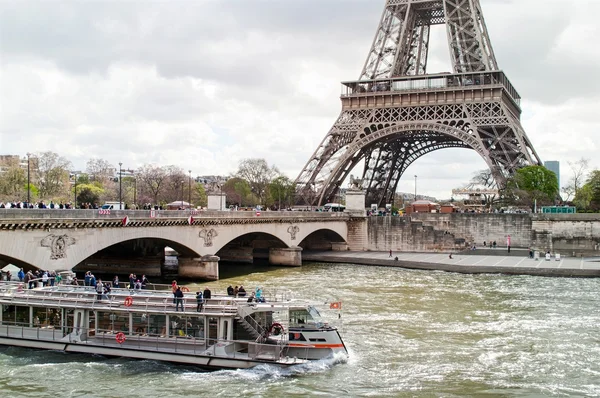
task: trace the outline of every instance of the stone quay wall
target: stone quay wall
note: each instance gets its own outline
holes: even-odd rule
[[[434,213],[414,213],[409,216],[399,217],[369,217],[367,222],[368,240],[366,248],[372,251],[423,251],[458,250],[473,247],[482,247],[485,240],[486,244],[496,241],[498,247],[506,247],[509,234],[511,247],[518,248],[531,248],[544,252],[548,250],[554,253],[571,256],[600,256],[600,214],[489,214],[455,213],[446,214]]]

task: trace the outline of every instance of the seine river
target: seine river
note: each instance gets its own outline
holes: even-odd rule
[[[470,275],[348,265],[311,264],[298,268],[251,268],[237,268],[238,275],[222,273],[223,280],[208,284],[214,290],[223,291],[228,284],[292,290],[298,297],[309,297],[322,302],[340,299],[343,303],[343,335],[350,352],[349,360],[335,358],[283,370],[268,366],[250,370],[204,372],[193,368],[149,361],[115,359],[0,347],[0,396],[13,397],[277,397],[297,396],[408,397],[485,397],[600,396],[600,297],[600,279],[571,279],[491,275]]]

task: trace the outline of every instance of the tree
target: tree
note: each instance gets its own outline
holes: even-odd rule
[[[52,198],[56,196],[65,196],[69,191],[69,170],[71,167],[71,162],[65,158],[51,151],[48,151],[37,154],[38,178],[38,185],[40,197],[44,199]]]
[[[164,167],[167,177],[165,181],[165,188],[163,192],[163,199],[167,202],[186,200],[189,196],[186,193],[188,186],[188,181],[189,177],[182,168],[173,165]]]
[[[565,201],[569,201],[571,197],[577,197],[579,190],[583,184],[585,179],[585,175],[588,169],[590,160],[582,157],[582,158],[575,162],[567,162],[572,171],[572,176],[567,186],[563,187],[563,191],[567,194]]]
[[[11,162],[0,175],[0,196],[5,198],[5,200],[13,200],[18,199],[27,201],[27,183],[26,170],[20,167],[19,162]]]
[[[86,167],[86,171],[89,176],[91,181],[98,181],[103,184],[114,177],[115,167],[107,161],[103,159],[97,158],[93,158],[87,161]]]
[[[146,194],[152,198],[153,204],[159,204],[159,196],[164,189],[164,185],[166,182],[168,176],[165,168],[151,165],[144,165],[137,170],[137,177],[139,181],[138,187],[140,188],[142,195]]]
[[[240,206],[244,206],[248,205],[250,195],[252,194],[250,187],[247,181],[241,178],[237,177],[232,177],[222,186],[222,190],[226,195],[228,203],[236,203]]]
[[[508,179],[506,186],[503,192],[505,200],[509,203],[527,206],[533,208],[535,203],[538,205],[545,205],[554,203],[559,191],[557,179],[555,173],[542,166],[535,165],[533,166],[528,166],[518,169],[512,177]]]
[[[272,181],[269,185],[269,192],[271,197],[272,203],[276,203],[278,209],[282,209],[282,202],[284,208],[287,202],[288,206],[291,199],[295,193],[295,186],[293,182],[286,176],[281,175],[272,180]]]
[[[100,196],[104,193],[104,190],[99,186],[93,183],[91,184],[81,184],[80,186],[78,182],[77,189],[77,201],[78,205],[85,203],[95,204],[99,204],[99,200]]]
[[[280,174],[278,170],[275,166],[269,167],[265,159],[258,159],[245,159],[240,162],[236,176],[247,181],[249,185],[251,192],[255,194],[259,201],[263,203],[268,194],[268,186],[275,176]]]
[[[193,184],[192,182],[192,201],[194,205],[195,206],[199,206],[206,207],[208,203],[207,193],[203,184],[194,182]]]
[[[577,194],[574,200],[578,208],[589,209],[596,211],[600,210],[600,170],[595,170],[591,172],[589,177],[584,185],[579,189]]]

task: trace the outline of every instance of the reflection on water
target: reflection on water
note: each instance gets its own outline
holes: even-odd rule
[[[297,268],[274,268],[263,266],[233,266],[220,269],[222,280],[206,284],[214,291],[223,291],[229,284],[246,286],[248,290],[260,285],[267,289],[290,289],[297,297],[309,297],[318,302],[341,300],[344,338],[351,355],[349,359],[333,358],[289,369],[280,369],[269,366],[246,370],[203,372],[193,368],[149,361],[135,361],[12,348],[0,348],[0,391],[23,397],[55,397],[59,389],[64,396],[76,397],[91,396],[97,397],[250,396],[270,397],[315,395],[330,396],[446,396],[599,396],[600,392],[599,296],[600,280],[491,275],[469,275],[347,265],[312,264]]]

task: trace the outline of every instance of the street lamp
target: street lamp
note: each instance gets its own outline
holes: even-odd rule
[[[119,162],[119,210],[122,210],[122,162]]]
[[[134,210],[137,210],[137,202],[136,198],[137,190],[137,177],[134,176],[134,195],[133,199],[134,205]]]
[[[191,181],[192,179],[191,174],[191,170],[188,170],[189,174],[188,189],[188,202],[191,209]]]
[[[184,180],[181,180],[181,189],[182,193],[181,202],[181,210],[184,210],[184,199],[183,201],[184,193]]]
[[[219,194],[220,207],[221,212],[223,210],[222,203],[223,205],[222,194],[222,183],[219,183],[220,195]]]
[[[27,207],[30,207],[30,158],[31,154],[29,153],[27,153]]]
[[[77,207],[77,175],[78,174],[74,173],[74,209],[78,208]]]
[[[414,199],[416,202],[417,198],[417,175],[414,175],[415,181],[415,199]]]

